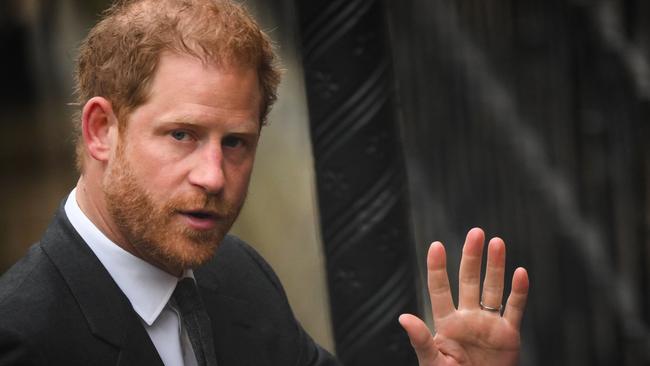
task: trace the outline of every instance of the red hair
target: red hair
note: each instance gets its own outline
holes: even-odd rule
[[[93,27],[80,47],[75,72],[77,100],[82,107],[91,97],[100,96],[110,100],[122,130],[129,114],[136,108],[147,101],[150,86],[162,53],[167,51],[194,56],[205,62],[223,66],[233,65],[251,67],[257,70],[262,96],[260,125],[264,124],[270,108],[277,98],[277,88],[280,81],[280,75],[271,41],[248,12],[240,5],[227,0],[119,0],[105,11],[101,20]],[[83,146],[77,126],[77,165],[82,170]]]

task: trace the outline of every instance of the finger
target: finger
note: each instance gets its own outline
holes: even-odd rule
[[[484,232],[479,228],[473,228],[468,232],[464,246],[461,261],[459,275],[459,309],[471,309],[478,308],[479,304],[480,284],[480,278],[482,254],[484,239]]]
[[[439,353],[437,347],[436,347],[431,333],[426,325],[422,320],[415,316],[410,314],[402,314],[398,320],[407,333],[418,358],[419,365],[428,365],[433,363]]]
[[[525,269],[520,267],[516,269],[513,275],[512,285],[512,289],[508,299],[503,317],[517,329],[519,329],[526,304],[529,287],[529,280],[527,272]]]
[[[428,279],[428,288],[431,302],[434,321],[444,317],[455,311],[450,288],[446,265],[446,255],[444,247],[441,242],[433,242],[429,249],[427,257]]]
[[[485,279],[483,284],[482,301],[483,304],[492,308],[500,308],[503,300],[504,279],[505,257],[505,245],[502,239],[498,238],[493,238],[490,242],[488,246],[487,265]]]

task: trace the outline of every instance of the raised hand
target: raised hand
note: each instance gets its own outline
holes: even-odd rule
[[[512,281],[512,290],[504,310],[501,306],[504,286],[505,244],[499,237],[491,239],[488,246],[488,258],[482,294],[480,282],[483,247],[485,238],[482,230],[477,227],[468,232],[463,249],[459,277],[459,298],[458,309],[454,306],[449,284],[446,267],[446,256],[444,246],[439,242],[433,242],[427,255],[428,287],[431,300],[433,316],[436,331],[434,336],[422,320],[413,315],[407,314],[400,316],[399,321],[408,334],[421,366],[463,365],[500,366],[516,365],[519,357],[520,343],[520,325],[526,302],[529,284],[526,270],[520,267],[515,270]]]

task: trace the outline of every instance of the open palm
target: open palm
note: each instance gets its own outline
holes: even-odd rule
[[[462,255],[459,277],[459,300],[458,309],[454,305],[447,275],[445,248],[440,242],[434,242],[430,247],[427,258],[428,284],[436,333],[434,337],[423,321],[413,315],[407,314],[402,315],[399,320],[409,336],[421,366],[466,365],[491,365],[500,366],[517,365],[520,346],[520,334],[519,330],[528,292],[528,277],[524,268],[518,268],[513,275],[512,290],[502,315],[501,308],[504,287],[505,245],[501,239],[493,238],[488,245],[488,260],[482,294],[480,281],[484,236],[482,229],[474,228],[468,232]]]

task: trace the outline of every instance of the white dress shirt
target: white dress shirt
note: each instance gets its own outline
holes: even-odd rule
[[[145,328],[163,362],[167,366],[193,366],[197,364],[188,336],[181,322],[177,310],[170,306],[169,301],[179,279],[174,276],[139,258],[126,251],[106,237],[90,220],[82,211],[76,201],[76,187],[69,195],[65,204],[65,212],[71,224],[105,267],[115,282],[129,300],[135,311],[140,317]],[[188,277],[194,278],[192,270],[188,268],[181,278]]]

